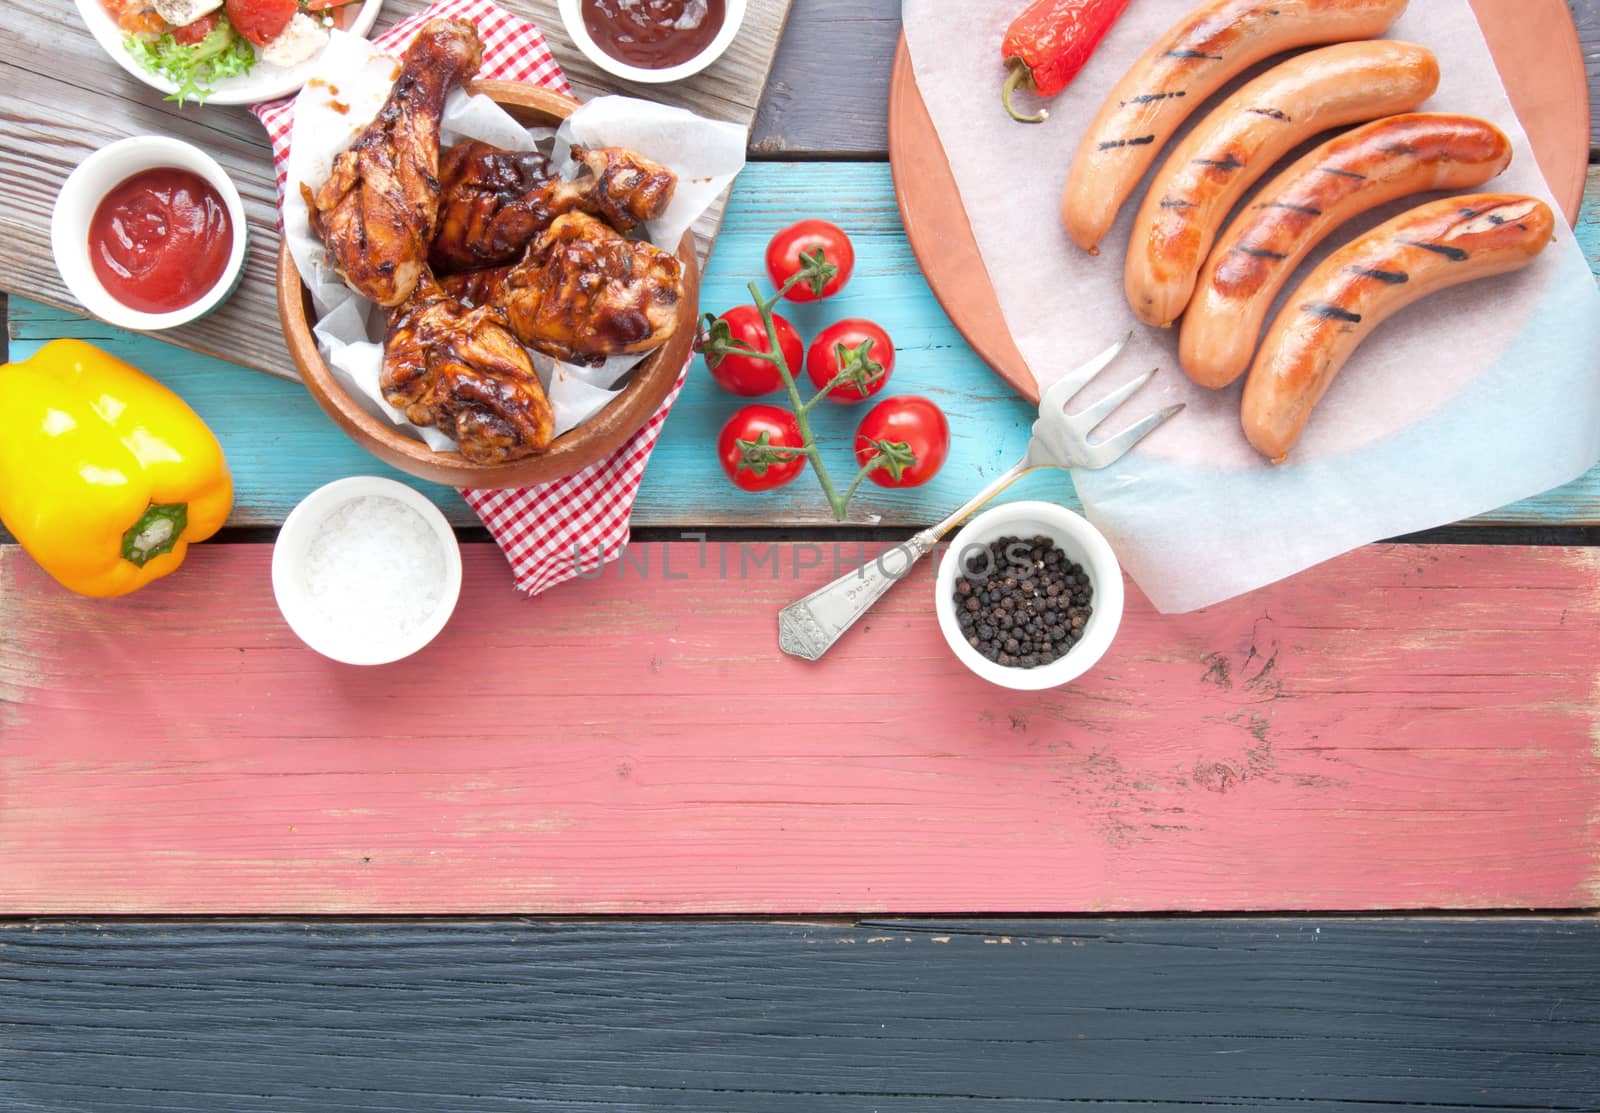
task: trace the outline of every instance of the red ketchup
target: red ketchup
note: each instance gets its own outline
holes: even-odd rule
[[[183,309],[208,293],[224,275],[232,249],[233,235],[228,211],[218,191],[198,174],[178,168],[153,168],[134,175],[113,188],[98,205],[89,227],[90,258],[97,277],[110,295],[131,309],[152,314]]]
[[[690,61],[712,43],[725,20],[725,0],[582,0],[581,7],[584,25],[590,36],[605,53],[623,63],[644,69],[665,69]]]

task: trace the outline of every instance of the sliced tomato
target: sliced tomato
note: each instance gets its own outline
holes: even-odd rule
[[[142,0],[105,0],[105,6],[121,30],[135,34],[151,34],[158,35],[167,31],[168,25],[165,20]]]
[[[185,45],[197,45],[219,26],[221,13],[213,11],[185,25],[173,29],[172,36],[177,43]]]
[[[230,22],[236,30],[255,46],[263,46],[277,38],[285,29],[299,9],[298,0],[225,0],[225,11]]]
[[[326,13],[332,17],[334,27],[349,29],[357,17],[362,6],[361,0],[305,0],[303,7],[307,12],[315,14]]]

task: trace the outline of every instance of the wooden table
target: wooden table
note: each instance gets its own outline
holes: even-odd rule
[[[336,432],[299,387],[13,297],[7,322],[13,359],[60,335],[88,336],[178,388],[221,436],[239,489],[231,526],[179,575],[123,602],[88,604],[57,590],[14,545],[0,545],[0,915],[0,973],[0,1109],[11,1110],[637,1110],[1300,1109],[1600,1109],[1600,473],[1472,521],[1363,551],[1198,616],[1158,617],[1135,591],[1119,645],[1083,686],[1033,697],[985,689],[950,661],[929,618],[927,575],[915,578],[818,667],[778,657],[772,612],[850,559],[935,517],[1016,454],[1030,417],[959,340],[918,275],[896,215],[884,153],[884,96],[899,4],[798,0],[704,286],[706,309],[738,303],[772,231],[803,214],[831,217],[855,235],[859,271],[841,304],[793,314],[808,336],[834,311],[878,318],[901,347],[897,387],[937,397],[959,430],[950,465],[927,489],[868,493],[850,526],[833,526],[806,481],[760,500],[731,493],[707,446],[731,406],[698,368],[668,424],[635,509],[632,558],[602,577],[519,602],[503,561],[454,492],[421,485],[464,530],[468,586],[444,639],[408,664],[358,674],[300,650],[274,611],[265,575],[274,527],[305,492],[340,475],[386,471]],[[1578,230],[1600,270],[1600,169]],[[1068,480],[1037,476],[1014,493],[1073,502]],[[1600,9],[1573,0],[1588,43],[1600,43]],[[844,438],[848,417],[829,412],[823,434]]]

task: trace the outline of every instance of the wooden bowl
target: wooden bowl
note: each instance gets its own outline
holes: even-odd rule
[[[699,276],[692,233],[686,233],[676,252],[684,267],[684,295],[679,304],[676,329],[669,342],[643,359],[624,388],[599,413],[557,438],[546,452],[508,463],[488,465],[471,463],[455,451],[440,452],[370,413],[344,390],[321,357],[312,332],[316,313],[286,246],[279,252],[277,294],[280,318],[290,353],[303,381],[319,404],[352,439],[382,460],[413,476],[458,487],[497,488],[532,486],[569,476],[611,455],[655,413],[670,392],[691,350],[696,325]],[[576,109],[578,101],[534,86],[504,81],[482,81],[469,84],[469,91],[486,94],[526,126],[554,126]]]

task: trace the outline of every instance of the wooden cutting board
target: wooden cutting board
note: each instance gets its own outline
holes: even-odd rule
[[[0,289],[83,313],[56,271],[49,244],[50,212],[61,184],[79,161],[101,146],[128,135],[154,133],[175,136],[204,148],[224,166],[238,187],[246,209],[251,238],[243,277],[231,300],[202,321],[158,334],[164,340],[283,378],[298,378],[280,331],[273,286],[279,243],[270,150],[261,124],[243,107],[178,107],[124,71],[100,49],[70,4],[6,4],[0,4],[0,86],[5,87],[5,109],[0,119]],[[704,115],[749,126],[754,119],[790,6],[790,0],[750,0],[743,27],[725,55],[697,77],[667,86],[638,86],[616,80],[592,67],[566,36],[554,0],[498,0],[503,7],[538,24],[580,99],[617,91],[689,108]],[[373,34],[428,6],[426,0],[387,0]],[[712,206],[696,226],[703,263],[721,223],[725,197]]]
[[[1036,404],[1039,400],[1038,384],[1011,336],[989,279],[940,139],[917,85],[904,36],[897,46],[889,93],[888,140],[897,198],[911,246],[936,297],[966,341],[1019,395]],[[1528,135],[1545,176],[1569,222],[1575,224],[1585,187],[1591,132],[1584,53],[1564,0],[1471,0],[1511,101]]]

